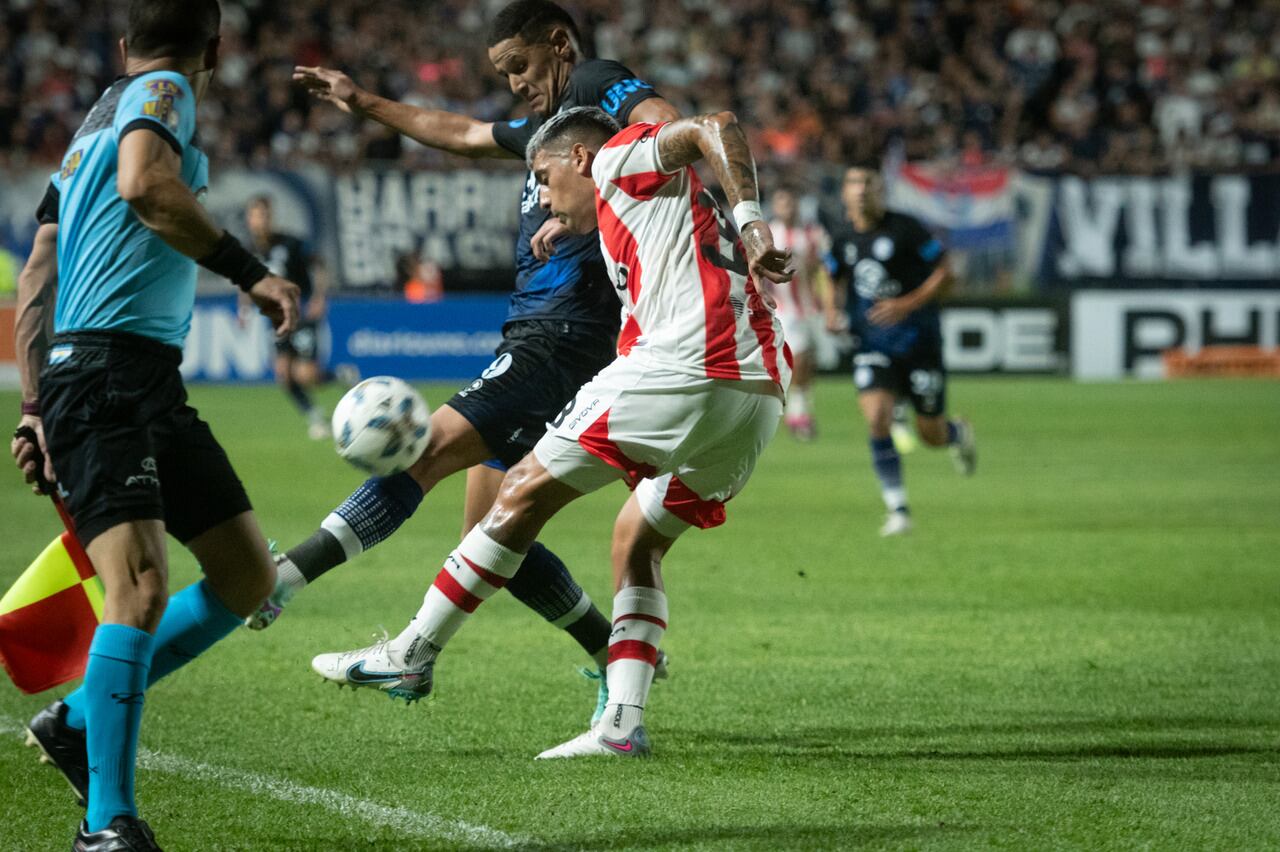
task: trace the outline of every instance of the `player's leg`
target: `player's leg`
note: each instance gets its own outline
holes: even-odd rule
[[[815,371],[815,329],[810,317],[797,314],[796,309],[792,308],[778,313],[783,325],[784,335],[793,355],[791,384],[789,388],[784,417],[786,425],[793,436],[802,441],[812,440],[817,435],[812,403],[812,384]]]
[[[305,388],[298,384],[294,376],[295,351],[289,341],[282,341],[277,343],[277,352],[274,365],[274,369],[277,386],[309,422],[314,422],[316,408],[313,401]]]
[[[330,429],[324,412],[314,401],[313,393],[320,382],[320,373],[317,361],[319,348],[318,329],[317,323],[313,321],[304,321],[291,337],[294,353],[291,366],[292,386],[297,389],[296,394],[306,400],[308,406],[305,412],[309,423],[309,436],[314,440],[324,440],[330,437]]]
[[[957,417],[949,417],[945,414],[946,402],[946,376],[939,364],[931,364],[912,371],[911,376],[911,401],[916,410],[917,432],[924,443],[933,448],[949,448],[957,470],[964,475],[971,475],[976,469],[977,453],[976,440],[973,428],[967,420]]]
[[[539,542],[535,542],[530,548],[518,570],[505,587],[511,594],[554,626],[563,630],[575,639],[602,672],[607,662],[607,648],[610,629],[609,623],[588,595],[574,579],[561,559]],[[503,481],[504,471],[486,464],[470,468],[467,477],[466,504],[462,534],[464,538],[493,506]]]
[[[312,668],[328,680],[353,687],[372,686],[411,703],[431,693],[434,664],[439,653],[476,608],[506,584],[517,571],[542,527],[561,508],[584,493],[556,479],[531,455],[507,472],[495,502],[483,520],[471,529],[447,559],[424,598],[422,606],[403,631],[393,639],[350,652],[322,654],[313,659]]]
[[[873,379],[863,376],[859,381],[859,407],[868,426],[869,446],[873,469],[879,482],[882,497],[889,515],[881,529],[881,535],[893,535],[909,531],[911,524],[905,486],[903,480],[901,458],[890,434],[896,395],[891,388],[889,378]],[[873,369],[859,366],[858,370]]]
[[[277,559],[279,574],[275,590],[261,608],[245,621],[252,629],[262,629],[273,623],[282,609],[297,592],[329,571],[385,540],[414,514],[426,493],[446,477],[480,463],[492,456],[483,438],[466,418],[448,404],[432,411],[430,439],[419,460],[407,471],[388,477],[372,477],[329,514],[312,535]]]

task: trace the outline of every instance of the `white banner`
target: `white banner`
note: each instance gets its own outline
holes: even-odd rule
[[[1280,291],[1077,291],[1072,298],[1071,321],[1072,374],[1076,379],[1163,378],[1162,352],[1179,348],[1193,354],[1208,345],[1255,346],[1268,349],[1280,347]]]

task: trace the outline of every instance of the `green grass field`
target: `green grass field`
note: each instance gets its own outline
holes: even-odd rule
[[[576,672],[578,646],[504,594],[482,608],[441,658],[435,699],[408,709],[375,693],[339,691],[309,672],[312,654],[366,645],[375,631],[399,631],[459,535],[462,479],[444,484],[395,538],[306,590],[267,633],[241,632],[149,693],[138,787],[141,810],[167,850],[405,850],[483,847],[669,849],[977,848],[1260,849],[1280,846],[1280,384],[1259,382],[1077,385],[1055,380],[955,380],[951,405],[974,419],[982,453],[976,478],[958,478],[945,454],[917,450],[904,460],[918,529],[909,539],[882,541],[876,534],[882,511],[848,382],[831,380],[819,388],[820,440],[803,446],[780,433],[723,529],[686,535],[667,560],[672,678],[654,687],[648,713],[654,760],[533,763],[532,755],[583,730],[595,692]],[[326,446],[307,441],[303,423],[273,388],[196,388],[192,394],[244,477],[267,533],[292,546],[361,481]],[[21,745],[20,726],[53,695],[27,697],[0,685],[0,850],[67,849],[80,814],[60,777]],[[570,507],[543,536],[607,610],[609,525],[626,492],[618,485]],[[25,493],[15,472],[0,481],[5,546],[0,583],[6,587],[58,530],[51,507]],[[174,589],[196,576],[191,558],[174,550]],[[17,395],[0,393],[0,410],[17,412]],[[439,404],[452,388],[434,385],[426,395]]]

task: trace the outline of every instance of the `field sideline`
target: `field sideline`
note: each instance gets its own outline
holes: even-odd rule
[[[166,850],[439,850],[464,848],[767,849],[792,848],[1247,849],[1280,848],[1280,384],[1258,381],[1080,385],[1054,380],[953,379],[950,407],[973,418],[981,448],[977,477],[960,479],[945,454],[918,450],[904,459],[917,530],[909,539],[882,541],[876,533],[882,514],[848,380],[827,379],[818,389],[819,441],[802,446],[780,433],[721,530],[686,535],[667,561],[672,679],[654,686],[648,716],[655,760],[533,763],[531,756],[582,731],[594,702],[594,687],[577,674],[578,647],[504,594],[486,604],[441,657],[436,698],[413,708],[321,684],[307,664],[314,653],[366,645],[377,630],[399,631],[458,537],[463,478],[442,484],[401,534],[304,592],[268,632],[238,634],[149,693],[138,787],[141,812]],[[291,546],[361,481],[326,445],[307,441],[304,423],[274,388],[195,388],[192,395],[244,478],[267,534]],[[0,850],[67,849],[80,815],[63,780],[21,745],[21,725],[54,695],[23,696],[5,680],[0,695]],[[608,528],[626,492],[618,485],[570,507],[543,536],[608,612]],[[13,467],[0,480],[4,548],[0,585],[4,589],[59,529],[51,507],[26,493]],[[192,559],[173,548],[174,590],[196,577]],[[455,388],[440,384],[423,389],[434,406]],[[0,393],[0,411],[18,411],[17,393]]]

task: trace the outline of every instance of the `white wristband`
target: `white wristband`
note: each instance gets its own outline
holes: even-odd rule
[[[763,213],[760,204],[756,201],[741,201],[733,209],[733,217],[740,232],[750,223],[763,220]]]

